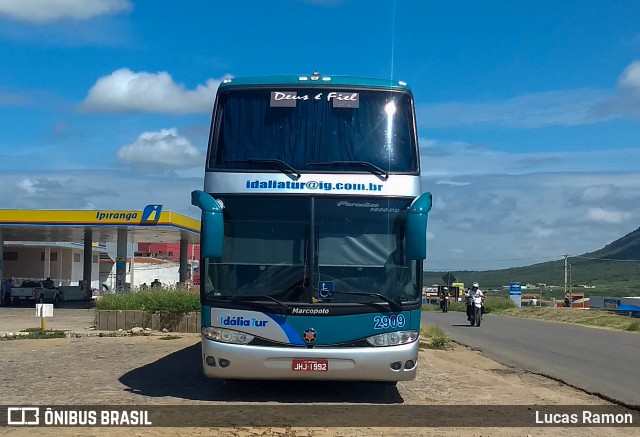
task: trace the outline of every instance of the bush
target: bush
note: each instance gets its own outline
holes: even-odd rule
[[[431,345],[430,343],[431,348],[436,349],[447,349],[449,348],[450,340],[448,337],[434,337],[431,341]]]
[[[422,333],[426,338],[430,339],[429,348],[436,349],[448,349],[450,345],[450,339],[444,330],[440,326],[434,325],[428,325],[422,329]]]
[[[194,311],[200,310],[200,297],[198,293],[191,292],[179,289],[166,289],[161,288],[157,289],[126,293],[105,295],[96,301],[96,310],[132,310],[147,311],[153,313],[183,314]]]

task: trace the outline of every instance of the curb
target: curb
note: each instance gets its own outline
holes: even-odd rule
[[[65,331],[65,338],[71,338],[94,337],[142,337],[174,335],[185,336],[191,335],[195,336],[199,336],[199,333],[191,333],[167,331],[160,331],[140,328],[140,330],[134,330],[102,331],[93,330],[85,332],[71,331],[67,331],[63,329],[52,329],[46,330],[51,332],[58,331]],[[31,332],[16,331],[14,332],[0,332],[0,340],[20,339],[20,337],[26,337]]]

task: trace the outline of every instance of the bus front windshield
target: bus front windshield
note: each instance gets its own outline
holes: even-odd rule
[[[255,160],[280,160],[299,171],[310,172],[327,171],[330,163],[335,171],[355,170],[347,165],[338,163],[367,162],[389,173],[417,174],[418,170],[418,156],[415,135],[413,101],[410,93],[403,91],[353,89],[348,91],[331,88],[279,87],[221,91],[217,99],[208,165],[209,169],[226,170],[253,169]]]
[[[204,259],[203,303],[211,299],[248,296],[269,296],[285,303],[367,303],[384,301],[376,293],[396,302],[416,301],[419,297],[419,288],[416,261],[405,261],[403,247],[406,212],[412,199],[360,198],[339,197],[225,196],[221,199],[225,223],[224,247],[222,259]]]

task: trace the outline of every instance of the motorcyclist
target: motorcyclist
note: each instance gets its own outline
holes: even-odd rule
[[[482,299],[483,303],[482,305],[482,309],[481,313],[484,313],[484,294],[479,288],[479,283],[475,281],[472,285],[471,289],[468,290],[465,296],[467,315],[467,320],[470,320],[473,309],[474,303],[474,298],[478,297]]]
[[[443,309],[448,305],[448,301],[450,297],[450,293],[448,289],[448,287],[443,287],[440,292],[440,305]]]

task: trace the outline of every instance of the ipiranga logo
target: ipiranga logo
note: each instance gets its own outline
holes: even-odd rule
[[[126,221],[137,220],[139,214],[135,212],[128,212],[120,211],[122,212],[110,211],[105,212],[101,211],[97,211],[96,218],[98,221],[109,220],[124,220]]]
[[[141,217],[141,221],[146,222],[156,222],[160,219],[163,206],[161,205],[153,205],[151,204],[146,206]]]
[[[99,221],[138,221],[138,218],[141,222],[152,223],[157,223],[161,216],[163,206],[150,204],[145,207],[140,217],[140,212],[132,211],[98,211],[95,218]]]

